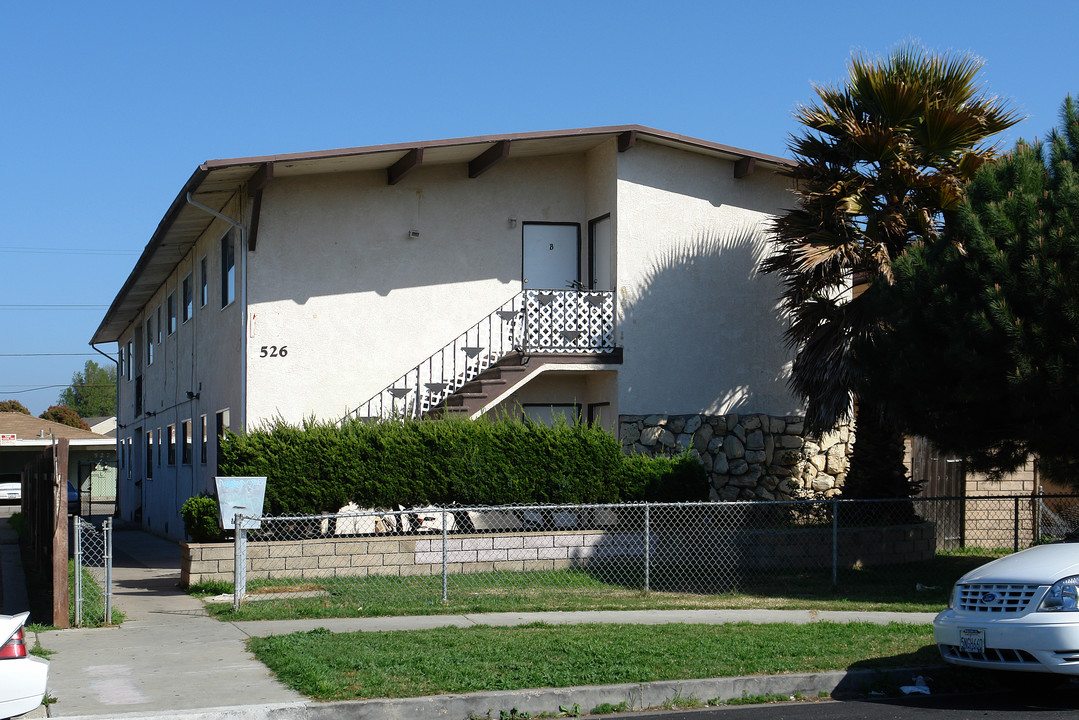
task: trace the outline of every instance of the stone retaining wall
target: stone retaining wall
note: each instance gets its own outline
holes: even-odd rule
[[[712,485],[710,499],[723,501],[742,500],[777,500],[830,498],[840,493],[846,478],[854,438],[852,426],[842,426],[819,438],[804,437],[804,418],[800,416],[775,417],[763,414],[710,416],[706,415],[657,415],[643,416],[622,415],[619,420],[619,436],[624,451],[628,453],[674,456],[686,451],[698,458],[708,473]]]
[[[442,537],[365,538],[327,538],[269,542],[250,542],[248,546],[248,578],[305,578],[431,575],[442,573]],[[450,574],[499,571],[520,572],[578,567],[605,560],[642,558],[645,546],[643,533],[595,530],[540,533],[512,533],[453,535],[447,539],[447,569]],[[776,530],[706,530],[651,533],[649,545],[651,561],[700,565],[706,557],[732,568],[780,570],[831,567],[831,527],[806,529]],[[840,562],[843,567],[861,567],[922,561],[932,558],[935,551],[935,528],[932,522],[913,525],[839,529]],[[234,547],[231,543],[185,543],[181,545],[181,579],[184,586],[208,580],[233,581]]]

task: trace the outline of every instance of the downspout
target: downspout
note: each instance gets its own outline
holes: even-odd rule
[[[247,267],[248,245],[248,228],[245,224],[240,231],[240,283],[239,298],[241,317],[241,333],[240,379],[241,385],[240,389],[241,397],[239,427],[245,435],[247,431],[248,390],[248,335],[249,331]],[[246,202],[241,201],[240,209],[242,213],[246,211]]]
[[[122,499],[120,489],[124,484],[120,482],[119,471],[119,463],[121,455],[121,446],[119,428],[119,418],[120,376],[118,359],[110,356],[98,348],[92,341],[90,345],[93,349],[104,357],[112,361],[116,368],[116,402],[117,430],[115,439],[117,467],[116,488],[117,496],[113,514],[117,517],[122,517],[121,513]],[[131,468],[127,468],[129,475]]]

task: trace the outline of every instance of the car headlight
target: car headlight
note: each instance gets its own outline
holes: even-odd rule
[[[1079,574],[1061,579],[1052,585],[1046,594],[1039,607],[1039,611],[1079,611]]]

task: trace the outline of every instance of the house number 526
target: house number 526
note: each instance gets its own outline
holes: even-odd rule
[[[260,357],[264,358],[267,357],[286,357],[288,353],[286,345],[279,346],[270,346],[262,346],[260,349]]]

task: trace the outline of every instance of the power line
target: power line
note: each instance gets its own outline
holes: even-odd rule
[[[70,304],[69,304],[0,304],[0,308],[9,309],[104,309],[109,307],[109,305]]]
[[[14,385],[8,387],[21,388],[28,388],[20,390],[12,390],[0,387],[0,394],[10,395],[15,394],[19,394],[47,389],[64,388],[72,387],[72,382],[61,384],[40,386]],[[77,387],[81,388],[114,388],[115,384],[82,384]]]
[[[93,357],[98,355],[98,353],[0,353],[0,357],[64,357],[87,356]]]
[[[0,246],[0,252],[13,253],[46,254],[56,253],[60,254],[83,255],[138,255],[138,251],[101,250],[97,249],[73,248],[54,248],[19,246]]]

